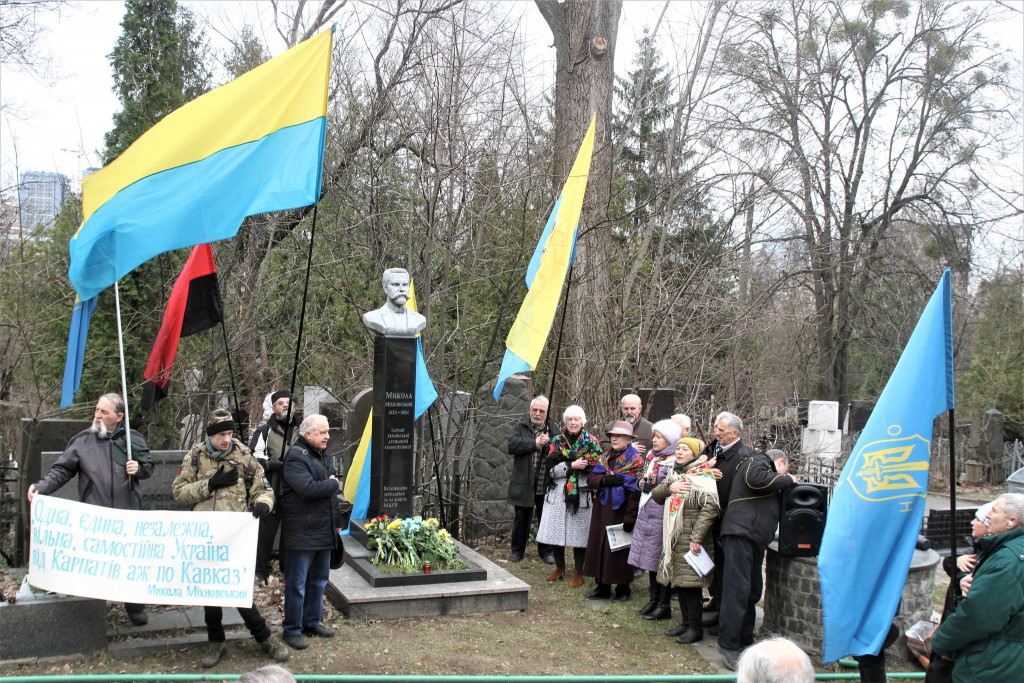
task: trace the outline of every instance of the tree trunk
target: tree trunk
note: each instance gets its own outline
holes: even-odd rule
[[[559,406],[581,401],[586,395],[587,409],[594,413],[605,412],[615,404],[617,389],[613,369],[614,335],[610,334],[613,303],[609,259],[611,237],[608,219],[612,172],[611,122],[616,38],[622,0],[535,0],[551,31],[556,51],[554,176],[558,188],[563,183],[572,165],[593,114],[597,114],[594,149],[588,184],[581,215],[571,290],[566,301],[567,319],[552,402]],[[605,387],[605,394],[593,394],[597,387]]]

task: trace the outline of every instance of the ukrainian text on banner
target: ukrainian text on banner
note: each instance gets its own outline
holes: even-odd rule
[[[251,607],[258,522],[247,512],[137,511],[106,508],[38,494],[31,505],[31,543],[29,582],[37,588],[54,592],[119,602],[161,604]]]

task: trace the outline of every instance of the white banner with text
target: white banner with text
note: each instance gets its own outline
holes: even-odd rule
[[[118,510],[40,495],[31,504],[31,544],[29,581],[32,586],[52,592],[129,603],[251,607],[259,521],[246,512],[148,511]]]

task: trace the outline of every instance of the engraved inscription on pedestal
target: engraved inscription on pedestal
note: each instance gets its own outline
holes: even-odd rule
[[[412,503],[414,492],[413,472],[415,363],[416,343],[414,338],[399,338],[377,335],[375,339],[374,370],[374,398],[370,504],[368,513],[370,517],[382,514],[405,517],[414,514]]]

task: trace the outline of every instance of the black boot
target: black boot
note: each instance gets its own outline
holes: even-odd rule
[[[674,588],[673,593],[680,605],[681,617],[680,623],[674,627],[665,631],[664,635],[668,637],[675,638],[683,634],[687,630],[686,615],[686,609],[684,593],[684,588]]]
[[[703,636],[701,600],[699,589],[689,589],[683,594],[681,602],[684,604],[683,611],[683,622],[687,624],[687,630],[678,636],[676,642],[682,644],[689,644],[701,641]]]
[[[641,616],[645,616],[658,607],[658,602],[660,591],[660,586],[656,580],[656,574],[650,573],[650,600],[636,613]]]
[[[647,620],[663,620],[671,617],[671,602],[670,604],[671,591],[670,587],[665,586],[661,586],[659,590],[658,601],[656,608],[643,617]]]

